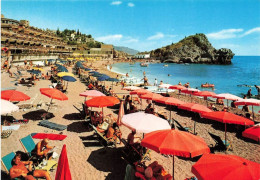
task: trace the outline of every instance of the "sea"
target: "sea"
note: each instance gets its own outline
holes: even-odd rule
[[[251,87],[253,95],[257,95],[257,91],[254,85],[260,85],[260,56],[234,56],[232,60],[232,64],[228,65],[195,64],[186,64],[164,63],[157,63],[153,64],[151,63],[146,67],[141,67],[139,61],[134,64],[124,63],[116,63],[112,65],[111,71],[124,75],[128,73],[130,77],[134,78],[136,83],[142,82],[143,74],[144,70],[148,80],[148,84],[154,84],[156,78],[158,82],[162,81],[165,83],[175,85],[180,82],[183,84],[189,82],[192,88],[197,88],[201,90],[213,91],[218,94],[221,93],[228,93],[243,97]],[[216,85],[214,89],[205,88],[201,88],[201,84],[207,83]]]

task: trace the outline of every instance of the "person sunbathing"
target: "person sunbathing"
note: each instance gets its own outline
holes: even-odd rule
[[[34,176],[35,177],[44,178],[47,180],[51,180],[51,178],[48,172],[43,170],[32,170],[32,166],[33,162],[31,161],[21,161],[21,154],[16,154],[13,160],[12,161],[13,166],[12,167],[10,170],[10,175],[11,179],[20,177],[26,180],[35,180]],[[25,165],[28,165],[28,167],[27,169]]]
[[[113,123],[113,125],[109,127],[106,134],[106,138],[111,139],[113,139],[115,142],[118,138],[119,139],[121,143],[121,138],[122,134],[117,124],[115,123]]]
[[[35,149],[31,152],[34,152],[35,153],[37,158],[41,160],[42,159],[46,158],[50,160],[52,156],[52,153],[48,153],[51,149],[55,148],[53,147],[48,145],[49,141],[50,140],[46,138],[36,144]]]

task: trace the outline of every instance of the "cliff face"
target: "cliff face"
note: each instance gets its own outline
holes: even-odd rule
[[[163,62],[186,63],[197,63],[218,64],[231,64],[231,59],[233,58],[234,54],[230,49],[222,48],[218,50],[213,47],[210,43],[207,38],[204,34],[196,34],[183,39],[177,43],[169,45],[165,47],[160,48],[151,51],[151,57],[158,59],[159,59]]]

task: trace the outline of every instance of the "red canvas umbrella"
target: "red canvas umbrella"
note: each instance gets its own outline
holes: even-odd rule
[[[186,89],[186,87],[179,85],[172,85],[174,86],[170,86],[169,89],[178,89],[176,90]]]
[[[184,103],[186,104],[181,104],[177,106],[179,107],[177,108],[186,110],[199,113],[211,112],[213,111],[206,107],[206,106],[194,103]]]
[[[40,88],[40,90],[41,94],[46,95],[46,96],[51,98],[50,106],[48,108],[47,113],[48,111],[49,110],[53,99],[62,100],[60,101],[68,100],[68,97],[63,93],[57,89],[51,88]]]
[[[31,98],[22,92],[14,90],[3,90],[5,91],[1,91],[1,99],[7,100],[10,101],[25,101],[30,99]]]
[[[132,92],[131,90],[130,95],[134,95],[135,94],[140,95],[148,93],[152,93],[151,92],[145,89],[138,89],[133,91]]]
[[[250,128],[249,128],[242,132],[242,136],[248,138],[252,139],[258,142],[259,144],[260,142],[260,126],[259,124],[254,126]]]
[[[165,101],[169,98],[171,97],[165,97],[163,96],[162,98],[154,100],[159,103],[165,104]]]
[[[155,100],[157,100],[163,98],[163,96],[159,94],[153,93],[145,93],[147,94],[140,95],[141,100],[142,99]]]
[[[233,179],[240,180],[256,180],[260,179],[260,175],[259,171],[260,167],[260,164],[256,163],[257,162],[250,161],[241,157],[233,155],[215,154],[204,154],[192,167],[192,173],[200,180],[210,180],[214,179],[223,180]]]
[[[215,96],[216,94],[214,92],[208,91],[198,91],[200,92],[196,92],[192,95],[207,97]]]
[[[174,178],[174,156],[179,156],[189,158],[195,157],[203,154],[204,153],[209,153],[210,149],[202,138],[186,132],[173,129],[171,130],[162,130],[156,131],[146,134],[144,138],[141,143],[141,145],[162,154],[173,155],[173,180]]]
[[[186,94],[194,94],[195,92],[199,92],[200,90],[192,88],[187,88],[183,89],[180,91]]]
[[[72,180],[72,179],[69,166],[67,154],[66,145],[64,144],[59,158],[58,165],[56,172],[55,180]]]
[[[236,115],[232,113],[221,111],[218,111],[214,112],[202,113],[201,116],[203,118],[205,118],[218,121],[224,123],[225,123],[225,144],[226,142],[226,123],[232,124],[247,125],[254,125],[254,122],[246,118]]]
[[[51,98],[52,99],[53,99],[62,100],[60,101],[68,100],[68,97],[63,93],[57,89],[51,88],[40,88],[40,90],[41,94],[45,95]]]
[[[114,106],[116,104],[120,103],[120,102],[117,98],[110,96],[98,96],[100,97],[96,97],[92,99],[86,101],[85,104],[89,107],[98,107],[98,108],[102,107],[102,117],[104,117],[103,114],[103,107]]]

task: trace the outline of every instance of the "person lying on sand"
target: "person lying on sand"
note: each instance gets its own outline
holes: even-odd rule
[[[12,167],[10,170],[10,175],[11,179],[20,177],[26,180],[35,180],[34,176],[35,177],[44,178],[47,180],[51,180],[50,176],[48,172],[43,170],[32,170],[32,166],[33,162],[31,161],[21,161],[21,154],[16,154],[13,160],[12,161],[13,166]],[[24,166],[26,165],[30,166],[27,168]]]

